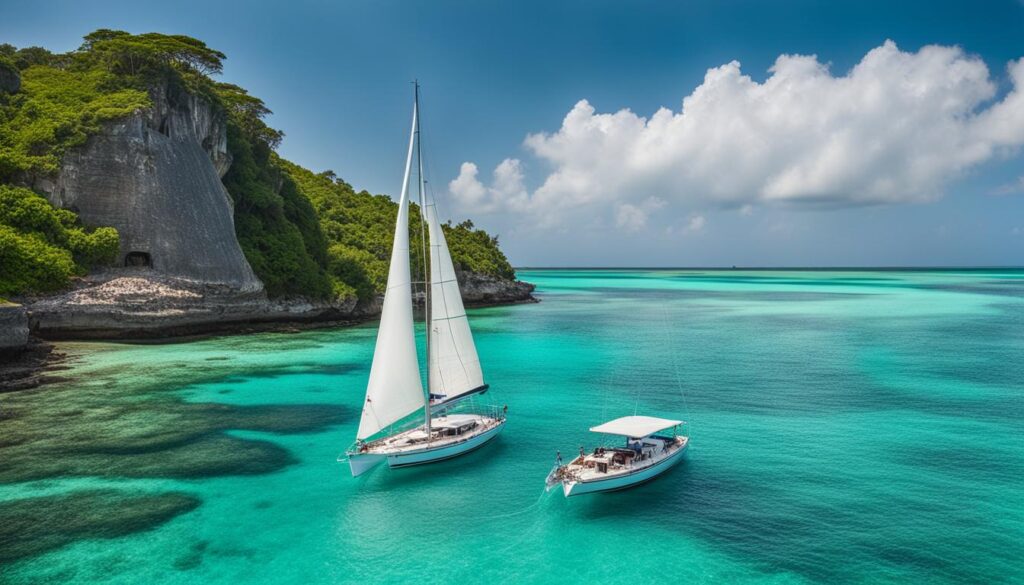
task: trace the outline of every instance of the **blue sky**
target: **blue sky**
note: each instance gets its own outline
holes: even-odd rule
[[[96,27],[189,34],[228,54],[223,79],[246,87],[275,110],[270,123],[286,132],[281,154],[315,170],[332,169],[356,187],[393,195],[399,188],[412,78],[421,79],[429,176],[442,209],[497,233],[516,265],[762,266],[809,265],[1024,265],[1024,101],[1016,101],[1008,63],[1024,57],[1024,4],[1014,0],[977,2],[334,2],[242,3],[194,2],[1,2],[0,41],[68,51]],[[769,72],[781,55],[817,55],[817,60],[791,59]],[[651,121],[659,108],[667,108],[663,127]]]

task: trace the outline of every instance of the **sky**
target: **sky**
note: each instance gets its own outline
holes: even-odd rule
[[[391,1],[192,2],[0,0],[0,42],[65,51],[78,47],[82,36],[97,28],[192,35],[228,55],[222,78],[263,99],[274,113],[267,121],[287,135],[279,150],[284,157],[317,171],[331,169],[358,189],[394,195],[400,187],[411,108],[411,79],[421,80],[425,172],[442,214],[457,221],[467,218],[500,237],[502,247],[515,266],[1024,266],[1024,2],[1017,0],[845,2],[712,2],[532,1],[499,2]]]

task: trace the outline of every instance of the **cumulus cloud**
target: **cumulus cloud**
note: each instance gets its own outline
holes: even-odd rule
[[[449,190],[455,197],[457,201],[466,206],[479,209],[483,211],[488,211],[487,206],[491,203],[485,200],[487,190],[477,177],[478,173],[477,165],[471,162],[465,162],[461,164],[459,176],[449,183]]]
[[[704,227],[706,223],[705,217],[701,215],[695,215],[690,218],[688,222],[686,227],[686,231],[690,232],[694,232],[701,231]]]
[[[638,231],[647,225],[647,214],[634,205],[628,204],[623,204],[618,207],[616,218],[616,222],[617,226],[631,232]]]
[[[650,197],[641,203],[636,205],[628,203],[625,203],[618,206],[615,219],[617,226],[629,232],[636,232],[641,230],[647,226],[648,218],[650,212],[664,207],[666,203],[665,201],[655,197]]]
[[[529,195],[523,183],[523,174],[520,161],[516,159],[506,159],[494,169],[490,187],[485,187],[478,177],[479,170],[473,162],[463,162],[458,177],[449,183],[449,189],[456,201],[465,208],[485,213],[499,209],[508,209],[520,211],[528,211],[530,200]]]
[[[1024,141],[1024,59],[1009,63],[1010,92],[997,101],[997,86],[984,62],[957,47],[927,46],[914,53],[902,51],[891,40],[867,53],[846,75],[834,75],[816,56],[780,55],[765,80],[759,83],[743,73],[738,61],[707,70],[703,83],[683,99],[679,111],[662,108],[646,119],[627,109],[601,114],[585,99],[571,109],[556,132],[527,135],[524,146],[551,171],[531,191],[525,188],[521,161],[510,157],[497,166],[487,187],[478,179],[476,165],[465,162],[449,189],[467,212],[510,211],[533,215],[539,224],[558,222],[570,210],[590,209],[604,214],[623,230],[636,231],[647,225],[649,211],[642,203],[650,198],[691,206],[709,205],[735,208],[748,215],[755,205],[850,206],[928,201],[940,197],[947,184],[981,162],[1014,153]]]

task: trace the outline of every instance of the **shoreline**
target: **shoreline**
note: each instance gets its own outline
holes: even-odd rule
[[[220,337],[266,333],[301,333],[307,331],[355,327],[379,319],[379,312],[370,310],[356,317],[340,318],[320,314],[305,318],[276,318],[229,321],[213,321],[168,327],[160,330],[163,335],[153,335],[154,330],[130,331],[107,330],[110,335],[80,330],[63,333],[40,335],[34,332],[30,335],[23,350],[10,350],[0,353],[0,394],[33,389],[68,379],[56,373],[69,369],[67,354],[59,350],[56,344],[63,342],[104,342],[143,345],[166,345],[191,342]],[[532,296],[532,288],[527,298],[507,301],[483,302],[466,302],[466,308],[486,308],[540,303],[540,299]]]

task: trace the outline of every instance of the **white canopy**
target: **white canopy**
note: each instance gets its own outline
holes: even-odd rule
[[[619,435],[634,438],[645,437],[667,428],[682,424],[684,421],[645,416],[625,416],[591,428],[590,431],[605,434]]]
[[[443,428],[447,429],[456,428],[479,420],[478,416],[470,414],[449,414],[449,415],[436,419],[432,420],[432,428],[438,429]]]

